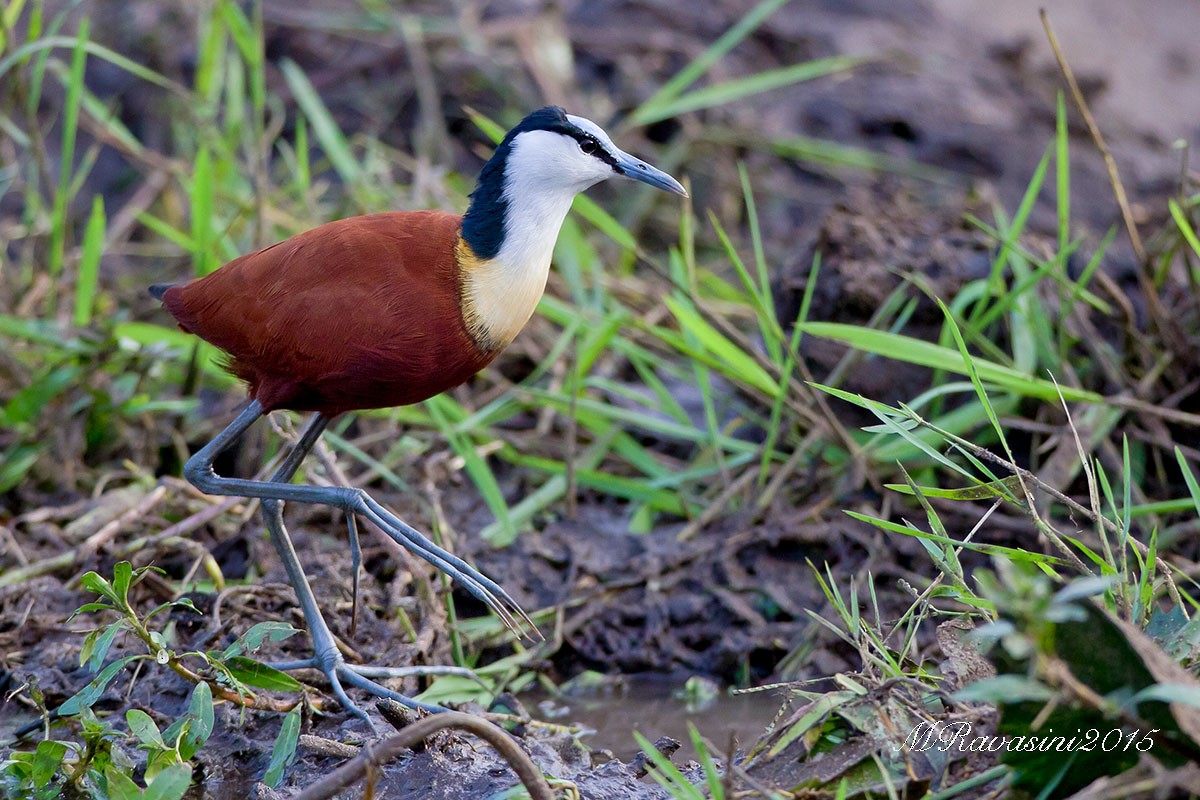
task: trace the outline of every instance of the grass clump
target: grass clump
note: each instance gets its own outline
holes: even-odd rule
[[[856,536],[864,574],[836,560],[811,573],[826,606],[803,620],[811,634],[780,662],[798,707],[738,765],[692,730],[701,771],[686,774],[643,740],[652,777],[677,797],[731,797],[748,786],[766,797],[817,787],[839,797],[899,795],[906,781],[933,798],[961,795],[979,786],[1081,788],[1101,769],[1088,761],[1054,774],[1046,763],[1019,759],[944,763],[916,772],[896,734],[962,713],[1002,731],[1075,725],[1160,726],[1161,764],[1170,770],[1195,747],[1178,707],[1193,705],[1195,585],[1186,567],[1200,519],[1194,378],[1199,196],[1180,191],[1129,294],[1105,271],[1121,244],[1116,227],[1097,238],[1077,233],[1066,105],[1059,99],[1056,129],[1014,210],[975,202],[965,223],[987,246],[987,270],[950,288],[906,264],[891,264],[881,302],[859,317],[836,315],[822,294],[845,253],[819,247],[801,253],[798,289],[789,293],[778,275],[782,246],[767,233],[776,198],[761,187],[753,151],[774,152],[812,168],[884,171],[945,184],[942,170],[795,136],[750,144],[740,132],[712,129],[662,148],[675,163],[717,145],[736,172],[723,203],[669,217],[640,200],[615,214],[581,196],[556,245],[553,289],[511,354],[467,387],[416,406],[336,420],[304,480],[371,484],[395,493],[450,548],[469,524],[489,546],[506,547],[589,506],[621,532],[674,538],[683,558],[714,565],[730,531],[772,537],[794,518]],[[5,255],[0,331],[4,342],[0,487],[24,531],[53,520],[65,529],[90,512],[53,510],[57,498],[131,492],[100,526],[79,537],[47,535],[54,554],[5,562],[0,588],[72,571],[99,553],[115,566],[84,572],[78,585],[105,598],[83,608],[102,617],[77,643],[95,679],[58,704],[29,700],[45,721],[42,740],[9,756],[4,779],[41,797],[74,785],[83,793],[172,797],[190,782],[195,754],[213,733],[213,699],[253,706],[263,689],[287,694],[264,780],[274,785],[297,753],[302,686],[244,655],[286,628],[260,622],[222,648],[183,646],[163,617],[189,592],[253,591],[259,574],[228,575],[193,537],[236,538],[254,507],[198,500],[173,479],[192,444],[212,435],[216,407],[236,393],[213,350],[165,324],[140,287],[209,272],[227,260],[335,217],[399,207],[463,208],[474,159],[428,134],[398,143],[379,124],[359,130],[320,76],[294,60],[268,58],[262,8],[218,1],[196,16],[195,65],[185,75],[152,69],[96,41],[96,24],[28,1],[3,11],[1,146],[18,157],[0,171],[0,193],[21,205]],[[385,584],[410,576],[418,598],[400,604],[378,594],[374,608],[415,656],[477,667],[483,685],[447,676],[423,687],[425,701],[488,703],[494,694],[547,682],[589,606],[638,605],[612,585],[565,595],[539,615],[552,641],[529,651],[506,641],[498,621],[457,605],[448,585],[375,567]],[[739,78],[711,78],[713,68],[784,4],[766,0],[631,108],[622,134],[864,64],[861,58],[826,58]],[[97,701],[136,667],[168,669],[193,686],[187,712],[169,721],[135,708],[114,716]],[[153,143],[85,80],[97,64],[120,72],[166,108],[167,133]],[[398,21],[373,5],[348,18],[323,18],[322,29],[399,30],[415,51],[446,45],[446,20],[428,14]],[[457,120],[462,138],[496,139],[525,110],[509,90],[489,84]],[[1099,631],[1110,670],[1091,673],[1067,646]],[[743,618],[785,618],[764,580],[738,608]],[[818,685],[806,662],[818,647],[857,663]],[[115,203],[97,173],[115,153],[134,189]],[[448,122],[425,86],[417,102],[427,134]],[[1035,210],[1051,197],[1057,217],[1049,238],[1034,229]],[[894,397],[863,390],[864,375],[895,374]],[[139,578],[170,595],[159,603],[128,596]],[[756,675],[749,652],[728,672],[749,683]],[[841,545],[826,540],[803,553],[815,565]],[[487,513],[466,513],[450,494],[469,494]],[[1184,675],[1150,666],[1161,650]],[[104,664],[122,641],[142,649]],[[990,645],[991,674],[970,656]],[[679,238],[638,245],[677,225]],[[844,759],[831,775],[815,755]],[[1136,769],[1134,761],[1111,759],[1105,770]]]

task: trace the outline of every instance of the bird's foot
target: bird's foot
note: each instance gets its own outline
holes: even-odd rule
[[[442,676],[451,675],[467,678],[483,684],[479,677],[469,669],[457,667],[439,666],[383,667],[347,663],[337,649],[307,659],[271,664],[274,668],[283,671],[314,669],[324,674],[335,697],[349,713],[365,722],[372,731],[376,732],[374,724],[365,711],[350,699],[345,690],[344,685],[354,686],[380,698],[390,699],[410,709],[424,711],[428,713],[438,713],[448,710],[441,706],[420,701],[388,688],[372,679],[386,679],[419,676]]]
[[[357,514],[367,519],[386,535],[411,552],[419,556],[453,579],[492,610],[509,630],[519,637],[532,642],[545,640],[536,625],[520,605],[498,584],[458,557],[440,547],[376,501],[361,488],[339,488],[336,502],[332,503],[352,515]]]

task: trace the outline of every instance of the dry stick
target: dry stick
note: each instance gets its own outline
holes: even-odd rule
[[[1139,263],[1144,266],[1146,257],[1143,245],[1131,212],[1123,184],[1120,179],[1115,161],[1093,117],[1070,67],[1066,60],[1051,26],[1046,9],[1041,7],[1039,14],[1053,52],[1087,128],[1104,160],[1110,181],[1119,206],[1129,239]]]
[[[231,498],[221,503],[210,506],[194,514],[157,534],[138,538],[115,551],[116,557],[125,557],[145,548],[155,546],[164,541],[182,536],[198,528],[244,500],[240,498]],[[0,587],[20,583],[45,574],[68,567],[76,563],[80,548],[72,548],[58,555],[40,560],[20,569],[9,571],[0,577]]]
[[[360,779],[397,757],[420,741],[443,729],[456,728],[475,734],[493,746],[514,770],[533,800],[554,800],[554,795],[542,773],[532,760],[504,730],[480,718],[460,712],[449,711],[426,717],[378,743],[365,745],[359,755],[333,772],[293,796],[292,800],[328,800]]]
[[[1070,67],[1066,60],[1051,26],[1046,10],[1042,8],[1039,13],[1052,50],[1086,126],[1105,163],[1111,185],[1121,213],[1125,228],[1139,265],[1138,275],[1139,283],[1160,332],[1166,336],[1171,329],[1168,313],[1163,307],[1152,278],[1148,273],[1148,262],[1145,250],[1132,215],[1127,196],[1114,159],[1094,119]]]
[[[710,523],[720,515],[731,500],[749,486],[757,476],[759,469],[758,464],[750,464],[742,474],[728,483],[720,493],[698,517],[688,523],[676,537],[678,541],[685,541],[691,538],[702,528]]]
[[[147,514],[166,496],[167,491],[166,486],[159,484],[150,492],[135,506],[128,509],[119,516],[102,527],[96,532],[87,538],[76,551],[78,560],[82,562],[90,558],[94,553],[107,544],[127,525]],[[68,586],[75,581],[73,579],[68,581]]]

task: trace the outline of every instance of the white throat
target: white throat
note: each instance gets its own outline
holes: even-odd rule
[[[464,297],[469,325],[477,342],[496,349],[509,345],[531,317],[545,289],[555,242],[575,195],[612,173],[595,159],[581,159],[575,141],[556,133],[537,130],[523,133],[515,139],[505,167],[503,197],[507,200],[503,241],[495,257],[464,266]]]

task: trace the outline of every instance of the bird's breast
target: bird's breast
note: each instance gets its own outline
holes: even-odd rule
[[[500,256],[490,259],[482,259],[475,255],[465,240],[459,237],[456,248],[456,259],[459,267],[463,316],[469,335],[483,352],[495,352],[509,345],[531,317],[545,289],[551,260],[551,252],[539,253],[521,263],[510,263]]]

